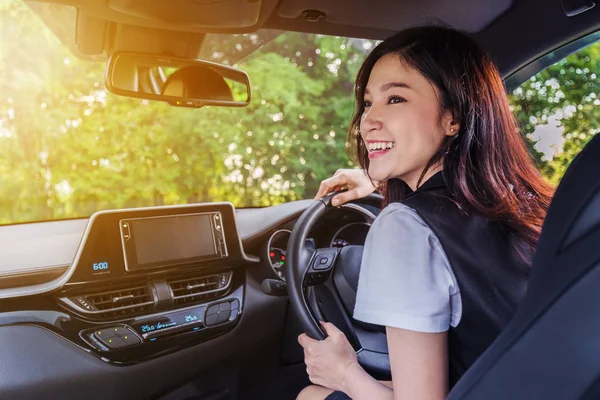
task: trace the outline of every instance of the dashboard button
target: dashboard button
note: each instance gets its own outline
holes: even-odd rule
[[[91,344],[97,349],[103,351],[107,351],[108,349],[103,343],[96,339],[95,335],[93,334],[92,333],[89,337]]]
[[[115,336],[115,331],[114,333],[113,329],[108,328],[110,329],[106,329],[96,330],[94,333],[94,337],[98,340],[102,342],[105,339],[107,339]]]
[[[131,333],[121,336],[121,339],[127,346],[132,345],[138,344],[140,343],[140,339],[135,335]]]
[[[238,314],[238,310],[236,309],[235,309],[231,311],[228,321],[233,321],[237,318]]]
[[[75,298],[78,303],[84,308],[89,311],[95,310],[94,309],[86,300],[86,299],[81,296],[79,296]]]
[[[106,345],[109,349],[116,349],[124,347],[127,345],[121,338],[117,336],[115,336],[108,338],[104,338],[101,342]]]
[[[216,314],[218,312],[219,308],[219,306],[217,305],[212,305],[207,309],[206,314],[209,315]]]
[[[139,344],[141,341],[138,336],[133,333],[130,329],[120,326],[115,326],[94,331],[93,336],[94,338],[107,347],[112,350],[131,345]]]
[[[213,315],[208,315],[205,320],[205,324],[207,327],[215,325],[219,322],[219,315],[217,314],[211,314]]]
[[[228,309],[227,311],[223,311],[219,312],[218,317],[218,323],[220,323],[224,322],[228,320],[230,315],[230,311]]]
[[[122,327],[114,327],[112,329],[115,335],[119,335],[119,336],[131,334],[131,332],[129,329]]]

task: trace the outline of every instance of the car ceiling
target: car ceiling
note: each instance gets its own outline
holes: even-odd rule
[[[451,25],[458,29],[473,33],[481,31],[517,1],[511,0],[421,0],[388,1],[384,0],[179,0],[63,0],[53,0],[48,2],[73,6],[90,15],[104,20],[159,29],[195,32],[249,33],[264,28],[271,28],[378,39],[382,39],[399,30],[414,25],[423,24],[436,19]]]
[[[27,3],[64,42],[71,42],[73,51],[81,57],[105,56],[115,51],[122,50],[156,53],[167,52],[182,57],[197,58],[205,33],[248,33],[263,29],[272,29],[374,39],[383,39],[400,30],[411,26],[439,22],[470,33],[495,59],[503,76],[507,77],[537,59],[574,40],[600,29],[600,6],[570,17],[568,12],[596,2],[585,0],[432,0],[409,0],[397,1],[373,0],[216,0],[45,0],[27,1]],[[53,19],[48,16],[71,13],[74,21],[66,25],[63,17]]]

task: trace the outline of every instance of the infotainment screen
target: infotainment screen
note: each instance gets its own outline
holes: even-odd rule
[[[120,220],[120,228],[126,268],[129,271],[185,264],[226,256],[226,250],[223,244],[222,226],[220,212],[168,216],[126,219]]]

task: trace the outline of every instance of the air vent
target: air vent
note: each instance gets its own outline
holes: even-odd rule
[[[60,299],[66,303],[84,313],[97,318],[110,319],[120,318],[141,313],[153,309],[154,301],[151,291],[147,285],[135,287],[108,291],[81,296]]]
[[[226,273],[216,274],[207,276],[168,281],[171,288],[176,306],[180,306],[214,299],[220,296],[228,290],[230,286],[232,273],[228,272]]]

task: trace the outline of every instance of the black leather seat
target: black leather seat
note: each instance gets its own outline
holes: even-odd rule
[[[534,260],[530,285],[526,296],[509,325],[461,379],[448,396],[448,400],[465,399],[545,399],[600,399],[600,137],[595,137],[574,160],[560,183],[546,218]]]

